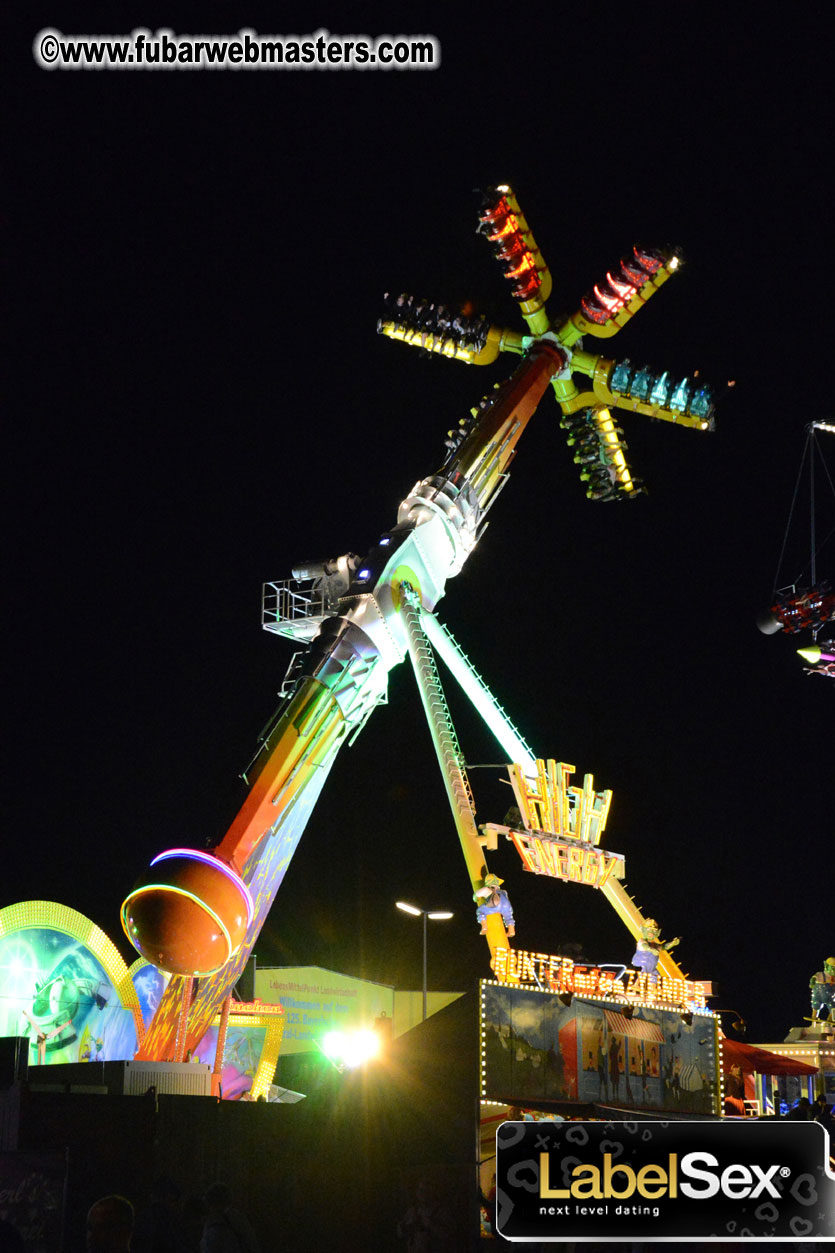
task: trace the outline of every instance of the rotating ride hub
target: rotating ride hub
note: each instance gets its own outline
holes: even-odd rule
[[[526,354],[536,344],[550,342],[561,351],[563,367],[550,381],[562,412],[561,422],[589,500],[606,501],[634,498],[646,490],[629,468],[623,432],[610,413],[614,407],[701,430],[713,430],[714,401],[712,389],[693,378],[674,379],[668,372],[617,361],[583,350],[583,336],[611,339],[682,266],[681,253],[675,249],[655,249],[636,246],[583,297],[575,314],[552,318],[545,307],[552,290],[551,275],[512,190],[503,185],[485,192],[477,230],[488,239],[527,327],[528,334],[491,324],[485,316],[468,317],[405,293],[387,301],[387,311],[378,324],[379,333],[429,352],[470,364],[489,365],[503,352]],[[457,431],[448,432],[447,446],[454,449],[465,436],[469,422],[464,420]],[[583,376],[578,387],[573,375]]]

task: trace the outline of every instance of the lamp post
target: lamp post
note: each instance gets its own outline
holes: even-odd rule
[[[422,917],[423,923],[423,944],[422,1021],[426,1021],[427,1013],[427,919],[438,920],[446,920],[453,917],[453,913],[448,911],[424,910],[402,901],[396,901],[397,908],[409,914]]]
[[[734,1014],[735,1021],[731,1025],[732,1029],[743,1034],[747,1033],[747,1024],[738,1011],[730,1009],[715,1009],[712,1012],[720,1016],[720,1024],[722,1014]]]

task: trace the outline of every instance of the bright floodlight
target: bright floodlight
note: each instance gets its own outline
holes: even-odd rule
[[[396,906],[403,911],[416,916],[420,916],[423,911],[406,902],[397,901]]]
[[[380,1039],[374,1031],[366,1029],[350,1033],[347,1038],[345,1052],[343,1057],[344,1065],[348,1068],[355,1068],[377,1056],[380,1050]]]
[[[428,919],[437,920],[445,920],[453,917],[453,913],[448,911],[432,911],[427,913]]]
[[[380,1039],[374,1031],[366,1029],[348,1032],[336,1031],[329,1032],[322,1041],[322,1051],[333,1063],[351,1069],[358,1067],[378,1055],[380,1048]]]
[[[326,1034],[322,1041],[322,1052],[331,1060],[336,1061],[341,1057],[344,1050],[345,1042],[345,1038],[343,1033],[339,1031],[333,1031]]]

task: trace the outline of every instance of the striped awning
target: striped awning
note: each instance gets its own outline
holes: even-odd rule
[[[632,1037],[658,1043],[664,1043],[664,1036],[660,1026],[656,1023],[637,1018],[627,1019],[624,1015],[604,1008],[604,1013],[607,1025],[610,1031]]]

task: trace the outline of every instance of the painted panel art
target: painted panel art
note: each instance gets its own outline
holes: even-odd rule
[[[237,1100],[252,1091],[266,1042],[267,1026],[238,1025],[230,1021],[227,1033],[221,1073],[221,1083],[223,1098],[227,1100]],[[213,1024],[202,1038],[193,1059],[213,1066],[217,1047],[218,1026]],[[269,1078],[271,1082],[275,1068],[274,1062]]]
[[[139,958],[130,966],[130,976],[134,986],[141,1010],[143,1021],[146,1028],[149,1026],[170,980],[170,975],[147,962],[144,958]]]
[[[695,1013],[688,1024],[678,1013],[640,1006],[627,1018],[622,1003],[607,1005],[575,998],[568,1007],[555,995],[485,982],[482,987],[483,1098],[521,1105],[564,1102],[595,1103],[623,1108],[698,1113],[715,1113],[717,1096],[717,1046],[714,1017]]]
[[[137,1046],[137,1028],[141,1029],[141,1018],[124,962],[104,933],[81,914],[51,902],[28,902],[0,910],[0,1035],[28,1038],[30,1047],[29,1065],[72,1062],[124,1060],[132,1058]]]

